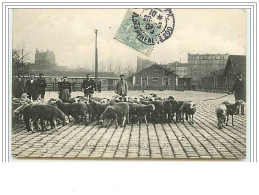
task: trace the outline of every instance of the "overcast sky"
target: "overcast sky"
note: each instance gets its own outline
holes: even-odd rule
[[[16,48],[18,44],[23,42],[27,49],[31,51],[31,57],[30,61],[34,63],[34,56],[36,48],[40,50],[49,50],[54,51],[56,58],[56,62],[60,65],[72,67],[79,67],[90,66],[94,64],[94,47],[95,35],[94,30],[98,28],[98,38],[99,64],[106,66],[111,63],[115,66],[119,64],[124,66],[131,64],[136,67],[137,56],[146,58],[144,55],[128,47],[114,39],[116,32],[126,13],[127,9],[15,9],[13,12],[13,47]],[[175,27],[173,35],[167,40],[161,44],[156,45],[149,59],[158,63],[167,63],[180,60],[186,63],[188,53],[208,53],[212,54],[223,53],[245,55],[246,51],[246,14],[245,10],[226,9],[222,10],[210,9],[172,9],[175,17]]]

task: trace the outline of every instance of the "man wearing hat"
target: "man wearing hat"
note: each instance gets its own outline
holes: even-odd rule
[[[116,86],[116,89],[115,93],[119,94],[121,96],[125,99],[124,97],[127,96],[128,88],[127,82],[124,80],[124,76],[122,73],[120,76],[120,80],[118,82]]]
[[[13,97],[17,98],[21,98],[21,96],[24,92],[24,83],[22,79],[21,75],[18,74],[14,80],[13,80],[12,95]]]
[[[84,93],[85,97],[90,99],[92,98],[92,94],[94,93],[95,86],[95,82],[90,78],[90,74],[86,74],[86,79],[83,81],[82,86],[82,90]]]
[[[234,92],[235,99],[236,101],[239,100],[244,100],[242,101],[246,102],[246,83],[243,77],[243,75],[244,74],[240,73],[239,72],[238,77],[235,82],[232,88],[232,92]],[[241,115],[245,115],[244,108],[244,104],[242,104],[241,107]],[[239,107],[236,114],[240,114],[240,109]]]
[[[42,97],[40,98],[44,99],[45,91],[45,89],[47,85],[45,79],[42,77],[45,76],[41,73],[40,72],[39,77],[37,81],[37,98]]]
[[[26,92],[28,96],[28,98],[33,100],[33,101],[37,99],[36,95],[37,87],[37,82],[35,80],[35,74],[31,73],[30,75],[30,79],[28,81],[27,79],[26,86]]]
[[[60,98],[63,102],[67,102],[69,100],[71,92],[71,84],[67,81],[67,77],[65,77],[67,76],[63,77],[63,81],[59,83],[61,84],[59,86],[60,92],[59,96]]]

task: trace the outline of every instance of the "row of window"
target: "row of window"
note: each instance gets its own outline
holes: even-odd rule
[[[203,59],[201,60],[208,59],[222,59],[220,60],[224,59],[228,59],[228,56],[189,56],[188,60],[189,59]]]

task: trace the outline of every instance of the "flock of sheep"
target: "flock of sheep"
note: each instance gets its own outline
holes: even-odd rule
[[[51,129],[56,129],[56,123],[62,122],[64,125],[70,122],[70,115],[74,118],[75,122],[80,123],[83,119],[86,126],[87,125],[95,120],[105,128],[115,122],[116,128],[120,125],[123,126],[130,123],[136,123],[139,125],[143,120],[147,126],[150,123],[173,122],[174,116],[176,122],[183,122],[185,120],[192,124],[194,123],[193,117],[196,111],[196,104],[192,101],[176,101],[172,95],[167,98],[160,98],[155,94],[151,94],[147,96],[140,96],[136,98],[127,97],[123,98],[117,95],[111,99],[103,98],[92,98],[90,101],[83,96],[78,96],[70,99],[69,102],[63,102],[57,98],[52,98],[47,102],[40,98],[33,102],[30,101],[24,93],[21,98],[13,98],[13,122],[22,120],[25,124],[28,131],[41,131],[46,130],[47,125],[50,124]],[[229,115],[232,115],[232,126],[233,124],[233,116],[238,108],[242,103],[242,101],[238,101],[234,104],[230,104],[229,102],[223,102],[221,105],[217,106],[215,111],[218,119],[218,128],[221,129],[225,123],[227,125]]]

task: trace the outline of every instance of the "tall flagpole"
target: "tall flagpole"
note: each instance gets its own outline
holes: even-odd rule
[[[96,37],[95,38],[95,82],[97,86],[98,78],[98,55],[97,40],[97,32],[99,31],[95,30]]]

